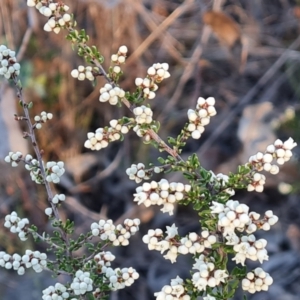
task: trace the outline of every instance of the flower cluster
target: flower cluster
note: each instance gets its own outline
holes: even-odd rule
[[[237,253],[235,256],[232,260],[242,264],[244,267],[244,263],[246,259],[247,258],[253,261],[257,261],[258,260],[262,264],[264,260],[268,260],[267,250],[265,248],[267,244],[267,240],[263,239],[256,240],[255,236],[252,234],[248,236],[243,236],[237,240],[235,236],[235,240],[233,250]]]
[[[135,83],[137,87],[142,89],[143,93],[143,98],[150,99],[150,100],[156,97],[155,91],[158,89],[158,85],[153,82],[148,78],[147,77],[143,79],[141,78],[136,78]]]
[[[264,260],[268,260],[267,250],[265,248],[268,242],[264,239],[256,240],[255,236],[252,233],[259,229],[267,230],[278,221],[278,217],[274,215],[272,211],[267,211],[262,219],[260,220],[260,215],[254,212],[249,212],[249,208],[246,204],[241,204],[237,201],[229,200],[225,205],[220,203],[214,202],[210,208],[212,214],[218,214],[218,226],[227,241],[226,244],[232,246],[236,254],[233,260],[244,265],[246,258],[262,263]],[[246,231],[249,235],[239,237],[236,231],[241,232]]]
[[[3,75],[6,79],[10,79],[15,77],[19,75],[20,73],[20,64],[16,62],[16,52],[9,49],[4,45],[0,45],[0,75]]]
[[[156,296],[156,300],[167,300],[165,299],[172,300],[190,300],[190,296],[186,293],[183,285],[183,281],[178,275],[176,278],[171,280],[171,284],[169,285],[165,285],[160,292],[155,293],[154,296]]]
[[[71,75],[73,78],[77,78],[78,80],[82,81],[86,79],[92,81],[95,79],[93,71],[94,72],[98,72],[98,68],[96,67],[92,68],[94,67],[89,66],[85,67],[81,65],[82,66],[78,66],[78,68],[71,71]]]
[[[162,82],[161,81],[170,77],[170,73],[168,72],[169,66],[167,63],[156,63],[151,66],[153,67],[148,68],[147,73],[150,78],[154,81],[158,83]]]
[[[65,171],[64,166],[64,162],[61,161],[57,162],[51,161],[46,163],[46,169],[45,167],[46,176],[46,180],[49,182],[58,183],[60,182],[60,178],[64,173]]]
[[[18,275],[23,275],[25,272],[25,264],[22,260],[22,257],[18,254],[13,254],[12,256],[3,251],[1,251],[0,254],[0,266],[5,268],[9,270],[9,269],[13,269],[17,271]]]
[[[41,172],[39,163],[37,159],[33,159],[33,157],[29,154],[27,154],[24,159],[25,164],[25,168],[29,171],[30,171],[30,174],[32,181],[36,182],[38,184],[42,184],[44,181],[43,177]]]
[[[121,139],[123,135],[128,133],[129,129],[129,126],[120,124],[120,121],[114,119],[110,121],[110,127],[100,128],[99,128],[94,132],[96,133],[90,132],[87,135],[87,139],[84,144],[85,147],[92,150],[100,150],[107,147],[110,142],[116,141]]]
[[[193,266],[193,270],[194,269],[198,271],[193,274],[192,279],[193,285],[200,291],[204,291],[208,287],[213,288],[217,286],[222,282],[224,283],[228,275],[225,270],[217,269],[215,269],[215,266],[213,258],[206,257],[205,255],[201,254],[198,259],[197,257]]]
[[[174,208],[175,203],[181,200],[183,200],[187,193],[191,190],[191,186],[186,184],[178,183],[174,182],[170,183],[165,179],[161,179],[160,182],[153,181],[150,183],[146,182],[141,186],[136,188],[136,192],[134,195],[134,201],[139,203],[139,205],[143,203],[147,207],[154,205],[163,205],[162,212],[167,212],[171,215],[173,214]]]
[[[129,177],[130,180],[135,180],[136,183],[140,183],[143,179],[144,180],[150,179],[152,172],[147,172],[149,171],[145,170],[145,166],[143,163],[139,163],[137,164],[132,164],[131,167],[126,169],[126,173]]]
[[[41,171],[39,162],[35,159],[29,154],[26,155],[24,159],[22,159],[22,153],[18,151],[19,152],[9,152],[9,155],[4,158],[5,162],[10,163],[14,167],[18,166],[18,163],[23,160],[25,164],[25,168],[30,172],[31,179],[38,184],[42,184],[44,181]],[[64,174],[65,170],[64,168],[64,164],[62,161],[56,162],[51,161],[46,163],[46,166],[42,165],[46,168],[45,169],[46,180],[49,182],[57,183],[60,181],[60,177]]]
[[[44,290],[43,289],[43,294],[42,299],[45,300],[58,300],[69,299],[69,294],[66,287],[60,283],[56,283],[55,286],[50,286]]]
[[[265,153],[259,152],[257,154],[250,157],[248,165],[252,167],[255,171],[265,171],[269,172],[274,175],[279,172],[279,168],[276,164],[272,164],[273,160],[276,160],[277,164],[281,165],[290,160],[292,156],[292,149],[298,145],[296,144],[292,138],[290,138],[284,142],[278,139],[272,144],[267,147]],[[264,187],[265,181],[265,176],[259,173],[254,173],[251,181],[248,185],[248,191],[252,191],[254,190],[258,192],[262,192]]]
[[[254,232],[258,229],[269,230],[271,226],[275,224],[278,220],[278,217],[274,215],[272,211],[267,211],[263,219],[259,221],[260,215],[254,212],[249,212],[249,207],[245,204],[238,203],[240,201],[228,200],[225,205],[221,203],[216,202],[212,202],[213,204],[210,208],[212,214],[218,214],[218,225],[222,232],[224,236],[235,234],[235,230],[238,230],[240,232],[245,231],[250,234]]]
[[[5,162],[10,163],[11,163],[12,167],[17,167],[20,161],[24,161],[25,165],[25,168],[29,171],[30,171],[31,180],[39,184],[43,183],[44,181],[41,172],[38,160],[34,159],[33,158],[30,154],[27,154],[24,159],[22,159],[23,157],[22,153],[18,151],[16,152],[9,152],[9,155],[4,158]],[[48,170],[50,175],[51,171]],[[48,178],[51,179],[51,177]]]
[[[178,248],[178,253],[185,254],[191,253],[192,254],[201,253],[206,249],[210,249],[217,241],[217,239],[215,235],[210,234],[208,230],[202,230],[200,236],[194,232],[189,233],[188,236],[184,237],[180,239],[180,244],[181,244]]]
[[[130,267],[131,268],[124,268],[120,269],[120,268],[113,269],[109,267],[103,267],[103,272],[104,274],[107,278],[109,282],[109,286],[113,291],[125,288],[127,286],[131,286],[134,282],[135,280],[139,278],[139,275],[134,268]]]
[[[135,116],[135,120],[137,124],[150,124],[152,123],[152,119],[153,113],[151,109],[151,108],[148,107],[143,105],[144,106],[136,107],[133,110],[133,112]]]
[[[61,31],[59,30],[67,25],[68,25],[71,20],[71,15],[69,14],[63,14],[60,18],[52,17],[50,18],[44,26],[44,30],[50,32],[52,31],[57,34]]]
[[[41,253],[38,251],[34,251],[34,252],[30,250],[26,250],[25,255],[23,255],[22,260],[25,264],[26,268],[32,267],[34,270],[34,271],[38,273],[42,271],[45,266],[46,268],[47,264],[47,256],[45,253]]]
[[[131,167],[126,169],[126,173],[129,177],[130,180],[135,180],[136,183],[140,183],[141,181],[150,179],[151,175],[152,177],[153,172],[158,174],[162,172],[162,168],[160,167],[156,167],[148,169],[145,169],[145,165],[143,163],[140,163],[136,164],[132,164]]]
[[[119,100],[125,96],[125,91],[117,86],[113,87],[111,84],[107,83],[105,86],[100,89],[100,94],[99,101],[102,102],[106,102],[108,101],[111,105],[115,105],[118,104]]]
[[[265,175],[258,173],[254,173],[251,178],[251,182],[248,184],[247,189],[250,193],[250,191],[262,192],[264,190],[264,186],[266,181],[266,179]],[[278,168],[278,166],[273,166],[276,167]],[[279,170],[275,171],[278,172]]]
[[[189,122],[187,130],[192,133],[191,134],[192,138],[197,139],[199,139],[204,131],[204,126],[208,125],[210,122],[210,117],[216,115],[216,111],[214,106],[215,104],[215,99],[212,97],[210,97],[205,100],[204,98],[200,97],[199,96],[197,103],[196,110],[190,109],[188,111],[188,116]]]
[[[278,166],[274,164],[272,166],[271,162],[273,161],[273,156],[271,153],[267,153],[263,154],[262,152],[258,152],[257,154],[250,157],[249,160],[249,164],[251,164],[256,170],[261,171],[265,170],[266,171],[271,172],[269,173],[275,175],[279,172],[279,168]],[[267,149],[271,149],[273,145],[269,145]]]
[[[273,281],[272,277],[261,268],[257,268],[251,272],[248,273],[246,277],[242,281],[242,289],[252,294],[256,292],[263,291],[267,291],[269,287],[273,282]]]
[[[90,273],[88,272],[84,272],[80,270],[79,269],[76,273],[72,283],[71,283],[70,287],[74,292],[75,295],[84,295],[85,293],[93,290],[93,281],[90,277]]]
[[[122,45],[124,46],[120,46],[117,54],[113,54],[111,57],[111,61],[118,65],[123,63],[125,62],[128,50],[126,46]],[[114,73],[118,73],[120,72],[116,72]]]
[[[272,144],[268,146],[264,154],[260,152],[259,152],[255,155],[250,157],[249,159],[249,163],[259,171],[260,171],[264,170],[270,172],[272,174],[277,174],[277,172],[273,173],[272,171],[273,165],[270,163],[275,159],[277,163],[277,164],[281,165],[288,161],[289,161],[292,156],[292,154],[291,150],[298,145],[297,144],[292,138],[287,139],[284,143],[279,139],[278,139]]]
[[[185,255],[189,253],[194,254],[198,253],[202,253],[206,249],[211,249],[211,246],[216,243],[217,240],[215,236],[210,234],[208,230],[204,230],[201,232],[201,236],[193,232],[188,234],[186,237],[179,238],[177,228],[174,223],[172,226],[167,226],[166,236],[160,228],[155,230],[151,229],[147,232],[149,233],[143,237],[143,242],[149,245],[148,246],[149,250],[156,250],[162,253],[168,250],[167,254],[163,258],[168,259],[173,263],[176,262],[177,256],[181,254]]]
[[[138,88],[143,92],[143,98],[149,99],[153,99],[156,95],[155,92],[158,88],[157,84],[155,83],[159,83],[164,79],[170,77],[170,73],[168,72],[169,66],[167,63],[157,63],[150,67],[147,71],[147,77],[143,79],[144,78],[136,78],[135,83]]]
[[[139,229],[140,219],[126,219],[124,222],[124,227],[122,224],[114,225],[112,220],[101,220],[97,223],[92,223],[91,226],[92,236],[99,236],[101,240],[105,241],[109,241],[115,246],[120,246],[118,245],[127,246],[129,243],[129,238],[136,233]]]
[[[230,200],[225,204],[219,203],[213,201],[213,206],[210,207],[212,214],[218,214],[218,224],[219,228],[223,231],[223,235],[225,236],[234,232],[235,230],[244,231],[245,227],[250,225],[251,220],[248,214],[249,210],[248,206],[244,204],[240,204],[238,201]]]
[[[17,167],[19,162],[21,161],[23,156],[21,152],[19,151],[15,152],[9,152],[9,155],[8,155],[4,158],[5,162],[10,163],[11,163],[12,168],[13,167]]]
[[[28,226],[27,225],[29,224],[29,220],[26,218],[20,219],[17,214],[17,213],[13,211],[11,214],[5,216],[5,221],[4,225],[7,229],[8,227],[12,233],[18,233],[18,235],[21,241],[26,241],[27,239],[28,232],[27,231]]]
[[[40,116],[35,116],[34,118],[35,122],[36,122],[34,126],[35,126],[36,129],[41,129],[42,127],[42,123],[46,123],[47,121],[52,119],[53,118],[53,114],[51,113],[47,113],[44,111],[42,112],[41,112]]]
[[[267,211],[266,211],[263,219],[258,222],[257,226],[263,230],[267,231],[271,229],[269,228],[278,222],[278,217],[272,213],[274,212],[270,210],[269,210]],[[253,213],[257,215],[257,219],[259,219],[260,215],[256,213]],[[250,216],[252,219],[252,214],[250,212]]]
[[[68,25],[71,20],[71,15],[66,13],[69,9],[70,8],[66,5],[62,3],[54,3],[51,1],[47,1],[47,4],[43,1],[39,0],[27,0],[27,5],[30,7],[34,7],[43,15],[49,18],[47,22],[44,26],[44,30],[48,32],[54,31],[57,35],[60,32],[61,28],[66,27],[64,26]]]
[[[109,251],[104,251],[99,253],[94,256],[94,259],[100,269],[100,271],[102,271],[102,267],[109,267],[111,266],[111,262],[115,260],[115,256]]]
[[[52,203],[56,205],[60,203],[61,202],[65,201],[66,197],[65,198],[65,194],[56,194],[51,200]]]
[[[41,253],[37,251],[26,250],[25,255],[21,256],[17,254],[10,255],[3,251],[0,252],[0,265],[1,267],[5,267],[7,269],[13,269],[17,271],[18,275],[23,275],[25,272],[25,268],[33,268],[35,272],[40,273],[43,269],[43,268],[47,266],[47,256],[45,253]]]

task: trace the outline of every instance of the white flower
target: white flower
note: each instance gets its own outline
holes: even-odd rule
[[[149,107],[142,105],[144,106],[136,107],[133,109],[133,113],[134,113],[136,117],[135,120],[137,123],[138,124],[151,124],[152,122],[152,117],[153,113],[151,109]]]
[[[227,240],[226,245],[234,245],[238,244],[240,239],[239,238],[233,231],[232,233],[231,233],[227,235],[226,234],[226,238]]]
[[[213,206],[210,207],[212,215],[213,214],[218,214],[224,211],[224,205],[220,203],[213,201],[212,200]]]
[[[214,273],[214,278],[215,278],[217,282],[216,283],[217,285],[221,282],[225,283],[225,279],[229,277],[229,276],[226,272],[225,270],[216,270]]]
[[[289,139],[283,143],[283,148],[287,150],[291,150],[298,145],[297,144],[291,137]]]
[[[171,286],[181,285],[183,283],[183,279],[181,278],[177,275],[178,276],[174,279],[171,279]]]
[[[244,264],[246,259],[246,255],[242,253],[237,253],[233,259],[231,259],[237,263],[237,264],[240,263],[244,266],[246,264]]]
[[[172,226],[166,226],[167,230],[167,232],[166,230],[167,235],[166,239],[168,240],[174,238],[177,234],[178,236],[178,226],[177,228],[175,224],[172,224]]]
[[[206,290],[206,288],[208,284],[207,279],[202,277],[201,278],[200,272],[197,272],[193,274],[192,279],[193,285],[200,291]]]

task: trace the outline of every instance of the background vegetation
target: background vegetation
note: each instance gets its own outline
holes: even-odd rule
[[[156,62],[169,62],[171,78],[163,82],[155,99],[150,101],[156,118],[161,124],[160,136],[177,135],[187,118],[187,109],[194,107],[198,97],[215,96],[217,113],[199,141],[188,141],[183,157],[197,152],[204,167],[217,173],[234,171],[238,164],[244,163],[250,155],[264,149],[278,137],[284,139],[291,136],[300,144],[300,68],[300,1],[276,0],[181,1],[145,0],[103,1],[97,0],[66,0],[80,27],[85,28],[91,39],[90,44],[96,45],[107,59],[103,65],[108,68],[111,56],[123,44],[129,48],[129,54],[120,85],[125,90],[133,91],[135,77],[143,77],[148,67]],[[65,215],[75,221],[78,233],[85,231],[92,221],[111,217],[116,223],[128,217],[139,217],[142,222],[141,230],[128,247],[116,249],[118,266],[131,265],[141,274],[140,279],[133,287],[112,294],[111,299],[154,299],[153,294],[177,274],[183,277],[188,276],[189,258],[180,258],[177,265],[171,265],[158,253],[149,252],[140,239],[150,228],[164,227],[175,222],[179,225],[182,234],[200,227],[190,207],[179,207],[175,216],[170,217],[153,208],[137,207],[132,200],[136,184],[128,179],[124,169],[137,162],[156,162],[157,150],[142,144],[134,133],[128,134],[123,143],[117,142],[98,152],[87,151],[83,146],[87,133],[108,124],[109,120],[128,114],[125,108],[118,108],[99,102],[99,90],[105,80],[100,78],[94,86],[89,82],[79,82],[71,77],[70,71],[85,62],[72,51],[69,43],[63,38],[64,34],[44,33],[43,28],[46,19],[34,9],[28,9],[24,0],[0,0],[0,42],[19,52],[22,69],[22,79],[26,98],[34,103],[33,111],[38,114],[42,109],[55,115],[38,133],[39,142],[44,152],[44,159],[62,160],[66,163],[67,175],[62,178],[58,190],[69,195],[62,209]],[[259,213],[272,208],[281,220],[274,230],[266,233],[269,246],[270,259],[263,267],[275,280],[269,292],[256,294],[249,299],[296,300],[300,295],[300,255],[299,150],[298,146],[294,160],[285,166],[278,176],[267,175],[267,185],[263,193],[239,193],[234,197]],[[43,210],[47,206],[45,192],[30,181],[29,174],[21,169],[14,170],[0,163],[0,219],[13,210],[28,218],[42,230],[50,230]],[[30,145],[21,138],[24,124],[13,121],[13,114],[19,111],[12,87],[1,81],[0,86],[0,157],[4,158],[9,150],[31,152]],[[36,280],[36,275],[20,277],[1,268],[0,275],[0,299],[40,299],[41,291],[52,280],[46,272]],[[18,238],[2,228],[0,232],[0,248],[10,253],[19,252],[34,245],[19,243]],[[182,179],[176,174],[171,174],[168,179],[174,181]],[[219,13],[209,13],[213,9]]]

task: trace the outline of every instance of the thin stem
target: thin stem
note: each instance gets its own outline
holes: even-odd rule
[[[58,249],[62,249],[63,248],[57,245],[51,241],[49,241],[49,238],[46,238],[41,235],[35,231],[34,231],[29,228],[28,227],[28,231],[34,236],[32,237],[37,237],[43,241],[49,244],[49,245],[54,247]]]
[[[36,157],[39,163],[39,167],[41,172],[48,197],[48,202],[50,203],[55,219],[60,220],[60,218],[58,210],[56,206],[52,201],[53,197],[53,193],[51,189],[50,184],[46,179],[46,173],[42,158],[42,153],[38,146],[34,130],[34,128],[31,122],[28,108],[28,104],[25,102],[22,91],[22,87],[20,86],[18,77],[14,77],[13,79],[17,90],[17,96],[19,99],[25,114],[25,120],[27,124],[29,132],[28,136],[30,137],[32,144],[32,146],[36,155]],[[61,236],[65,242],[67,247],[67,255],[70,256],[70,253],[68,249],[69,243],[69,241],[66,232],[64,232],[60,227],[59,230],[61,234]]]
[[[55,274],[56,273],[58,273],[60,275],[66,275],[71,276],[72,274],[68,272],[61,270],[56,270]],[[50,269],[46,267],[43,267],[44,270],[49,271],[53,273],[53,270]]]

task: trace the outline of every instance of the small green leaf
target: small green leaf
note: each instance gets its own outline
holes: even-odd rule
[[[170,137],[168,137],[168,143],[171,145],[176,145],[176,140],[174,138]]]
[[[234,295],[239,284],[239,280],[232,280],[234,281],[230,281],[230,289],[232,289],[228,292],[227,296],[228,298],[232,298]]]
[[[238,267],[236,266],[232,271],[231,273],[232,275],[237,277],[240,278],[245,277],[247,272],[247,268],[246,266],[242,267]]]
[[[194,175],[190,173],[186,172],[183,172],[183,176],[188,180],[192,180],[195,179]]]
[[[84,244],[89,250],[92,249],[93,250],[95,246],[93,245],[95,244],[91,243],[88,242]]]
[[[158,157],[157,159],[159,163],[163,164],[161,165],[165,164],[165,159],[161,157]]]

